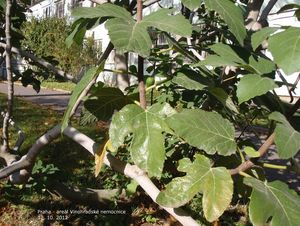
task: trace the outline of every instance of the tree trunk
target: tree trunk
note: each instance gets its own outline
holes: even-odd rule
[[[115,64],[115,67],[116,71],[128,71],[128,53],[124,54],[122,54],[115,52],[114,60]],[[130,84],[130,79],[128,74],[120,73],[114,73],[115,81],[117,87],[124,92],[124,91]]]

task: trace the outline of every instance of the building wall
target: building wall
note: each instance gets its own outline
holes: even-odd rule
[[[57,15],[57,7],[58,3],[63,3],[64,7],[64,15],[70,19],[72,7],[77,6],[90,7],[94,5],[91,1],[87,0],[82,1],[78,2],[78,0],[43,0],[36,4],[35,4],[30,8],[32,12],[30,16],[38,17],[39,18],[49,16],[53,16]],[[296,3],[300,4],[300,0],[278,0],[278,1],[272,10],[271,14],[268,18],[269,25],[274,27],[285,26],[295,26],[300,27],[300,24],[296,17],[293,16],[294,12],[292,11],[279,14],[279,15],[275,13],[284,5],[290,3]],[[105,25],[102,24],[97,27],[91,30],[86,33],[87,36],[93,36],[96,41],[97,42],[101,43],[103,53],[110,40],[108,35],[108,31],[105,29]],[[181,4],[179,0],[162,0],[160,4],[156,3],[152,5],[143,11],[143,15],[147,15],[156,10],[161,6],[166,7],[174,7],[180,10],[180,4]],[[114,52],[109,57],[107,61],[106,68],[109,69],[114,69]],[[109,78],[113,78],[112,77],[111,73],[104,73],[98,78],[101,80],[107,82],[114,82]],[[289,83],[294,83],[299,73],[295,73],[291,75],[285,75],[285,77]],[[289,95],[286,87],[276,89],[276,92],[280,95]],[[130,54],[130,63],[135,64],[137,58],[136,54]],[[300,96],[300,89],[299,84],[295,91],[297,96]],[[271,53],[266,54],[272,59]],[[280,80],[278,74],[275,79]],[[265,1],[264,6],[266,5],[268,1]]]

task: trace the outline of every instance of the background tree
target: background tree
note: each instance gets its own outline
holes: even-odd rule
[[[23,24],[21,30],[24,37],[21,43],[23,48],[29,51],[32,51],[39,57],[45,58],[62,70],[68,73],[79,76],[83,68],[94,66],[99,59],[96,57],[101,54],[99,49],[95,45],[93,37],[88,37],[81,45],[73,44],[69,49],[67,46],[65,41],[72,27],[67,22],[65,18],[60,18],[52,17],[40,19],[32,18]]]

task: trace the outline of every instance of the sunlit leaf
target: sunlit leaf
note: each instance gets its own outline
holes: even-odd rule
[[[263,77],[258,75],[252,74],[247,74],[249,75],[244,75],[240,80],[240,81],[237,85],[237,95],[239,103],[240,104],[253,98],[257,96],[259,96],[268,92],[268,91],[273,89],[277,87],[274,80],[271,79],[267,77]]]
[[[300,210],[300,199],[296,192],[289,189],[287,185],[282,182],[277,181],[269,183],[265,182],[252,178],[245,178],[244,181],[245,184],[252,187],[253,189],[250,199],[249,212],[250,219],[252,224],[256,226],[268,225],[273,226],[280,226],[284,225],[293,226],[298,225],[300,221],[299,208]]]
[[[265,27],[260,30],[255,32],[251,37],[251,42],[253,50],[257,49],[258,46],[272,34],[276,31],[278,30],[278,28],[270,27]]]
[[[212,168],[209,159],[202,155],[197,154],[194,161],[192,162],[187,158],[181,159],[179,162],[178,170],[186,173],[186,175],[182,177],[178,177],[172,180],[166,187],[164,191],[160,192],[157,198],[157,201],[160,205],[168,207],[178,207],[187,203],[199,192],[203,194],[202,203],[204,214],[207,220],[211,222],[216,220],[220,217],[231,202],[233,191],[233,182],[227,169],[223,167]]]
[[[268,47],[274,58],[275,63],[288,75],[293,73],[296,72],[300,71],[300,63],[299,65],[300,57],[300,28],[292,27],[290,27],[284,31],[274,35],[269,38],[269,43]]]
[[[82,18],[88,18],[107,17],[120,18],[126,20],[131,19],[131,14],[124,8],[110,3],[106,3],[100,5],[96,7],[77,7],[72,10],[72,15],[73,17]]]
[[[163,167],[165,157],[164,142],[164,137],[163,132],[172,132],[164,120],[168,116],[173,114],[176,112],[167,104],[155,104],[145,111],[140,107],[136,105],[127,105],[120,111],[114,115],[112,121],[109,132],[113,147],[117,148],[123,145],[126,137],[132,134],[132,140],[129,148],[133,162],[142,169],[148,172],[150,176],[160,177]]]
[[[241,45],[243,46],[245,37],[246,37],[246,31],[244,23],[243,14],[241,9],[232,2],[229,0],[205,0],[206,6],[211,10],[213,10],[217,12],[222,18],[228,26],[230,31],[232,32],[240,44]]]
[[[145,26],[148,27],[154,27],[162,31],[168,32],[182,36],[190,36],[192,32],[192,27],[188,20],[185,19],[183,15],[179,14],[174,15],[170,15],[176,10],[172,9],[161,9],[149,15],[144,17],[141,23]]]
[[[285,159],[290,158],[297,154],[297,153],[300,149],[300,133],[293,128],[287,120],[281,113],[277,112],[274,112],[269,115],[269,119],[277,121],[276,127],[274,133],[275,131],[275,143],[277,147],[277,151],[280,158],[284,158]]]
[[[229,121],[225,119],[220,115],[214,112],[209,112],[198,109],[185,109],[181,112],[167,119],[167,122],[177,135],[181,137],[188,143],[193,146],[203,149],[206,153],[211,154],[215,154],[216,152],[221,155],[230,155],[236,152],[236,145],[234,139],[234,127]]]

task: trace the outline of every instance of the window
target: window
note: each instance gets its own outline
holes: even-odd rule
[[[71,9],[72,9],[76,7],[82,7],[82,1],[84,0],[71,0]]]
[[[55,13],[57,17],[62,18],[60,17],[64,17],[64,3],[65,2],[61,1],[57,3],[56,4],[56,13]]]
[[[44,7],[43,13],[44,17],[50,17],[51,15],[51,7],[49,6],[45,8]]]

